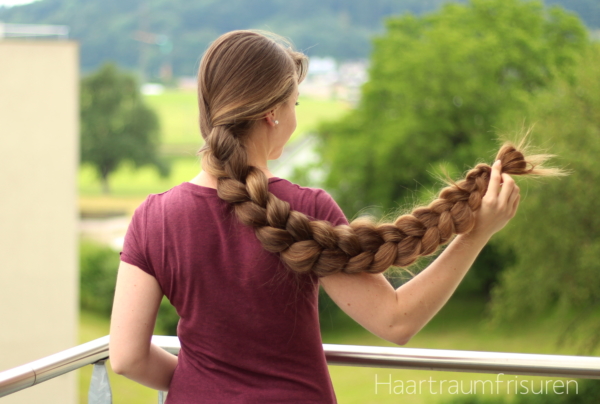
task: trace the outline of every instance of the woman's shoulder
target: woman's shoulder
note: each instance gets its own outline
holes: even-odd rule
[[[200,198],[206,201],[206,203],[218,203],[220,200],[215,189],[196,185],[189,182],[184,182],[163,192],[150,194],[138,205],[134,212],[134,217],[147,216],[147,215],[154,216],[161,213],[176,211],[186,206],[191,205],[191,200]]]
[[[292,209],[302,212],[315,219],[320,220],[326,220],[335,225],[342,224],[347,224],[347,220],[341,209],[330,194],[325,190],[320,188],[306,187],[296,184],[282,178],[271,178],[269,190],[280,199],[289,202]]]
[[[323,203],[324,201],[333,200],[329,194],[323,189],[311,187],[305,187],[282,178],[273,177],[269,179],[269,191],[276,195],[281,199],[285,200],[291,203],[294,200],[304,203],[313,204]]]
[[[301,186],[286,179],[278,177],[269,178],[269,184],[270,190],[274,189],[286,190],[290,192],[301,194],[311,194],[315,195],[317,194],[326,193],[326,191],[322,189],[318,188]]]
[[[288,202],[293,210],[299,211],[314,219],[328,221],[335,225],[347,223],[347,219],[341,209],[332,197],[326,190],[318,188],[301,186],[282,178],[274,177],[269,179],[269,191],[282,200]],[[219,198],[216,189],[197,185],[189,182],[185,182],[161,193],[151,194],[136,208],[135,216],[154,217],[168,211],[184,211],[188,208],[197,207],[199,198],[203,200],[202,206],[222,207],[226,203]]]

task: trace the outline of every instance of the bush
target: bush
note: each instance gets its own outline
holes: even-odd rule
[[[111,313],[118,269],[120,263],[119,254],[110,247],[87,240],[82,240],[80,247],[80,306],[82,310],[91,311],[109,317]],[[161,302],[156,323],[158,328],[155,332],[170,335],[175,335],[179,318],[175,309],[165,297]]]
[[[158,332],[167,335],[177,335],[177,326],[180,318],[175,309],[166,297],[163,297],[159,309],[156,325],[159,330],[161,330]]]
[[[109,247],[87,240],[82,240],[80,244],[80,305],[81,309],[95,312],[103,315],[110,316],[115,288],[117,272],[119,264],[119,254]]]

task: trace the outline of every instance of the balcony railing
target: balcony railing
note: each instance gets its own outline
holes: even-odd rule
[[[329,365],[357,366],[483,373],[495,373],[538,376],[595,379],[600,379],[600,358],[596,357],[468,351],[365,346],[323,344]],[[88,398],[89,404],[112,404],[112,395],[105,365],[109,355],[108,350],[109,337],[106,336],[30,363],[0,373],[0,397],[19,391],[90,364],[94,366]],[[181,346],[177,337],[153,336],[152,342],[174,354],[178,354]],[[165,395],[159,391],[158,402],[162,403]]]

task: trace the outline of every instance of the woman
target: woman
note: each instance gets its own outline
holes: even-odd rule
[[[111,325],[110,356],[114,371],[153,388],[169,392],[167,403],[298,402],[332,403],[336,401],[322,348],[318,321],[317,298],[319,284],[350,317],[378,336],[402,346],[421,329],[447,301],[487,241],[514,216],[520,200],[519,189],[509,175],[500,171],[524,173],[524,166],[511,163],[514,149],[504,150],[493,168],[482,164],[467,175],[467,180],[443,191],[439,200],[391,224],[377,226],[359,220],[350,226],[338,206],[325,191],[300,187],[271,175],[266,161],[278,158],[296,126],[295,108],[298,97],[298,85],[306,73],[306,57],[257,32],[237,31],[223,35],[212,44],[203,57],[198,76],[200,127],[206,145],[201,149],[203,170],[197,177],[162,194],[152,195],[137,209],[129,228],[121,257]],[[182,348],[178,358],[149,343],[162,294],[168,297],[181,317],[178,330]],[[391,265],[406,266],[448,241],[454,233],[460,234],[430,266],[396,291],[381,273]]]

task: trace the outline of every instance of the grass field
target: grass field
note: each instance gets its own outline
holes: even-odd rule
[[[168,90],[161,94],[145,96],[145,100],[158,114],[161,125],[162,139],[163,144],[170,146],[200,145],[201,139],[199,131],[196,93],[192,91]],[[296,108],[298,126],[295,132],[295,136],[300,136],[315,129],[320,121],[335,119],[351,109],[346,102],[323,99],[318,99],[300,96],[299,104]]]
[[[182,145],[199,144],[200,138],[198,126],[198,111],[196,93],[192,91],[168,90],[163,93],[156,95],[150,95],[144,96],[145,102],[158,113],[161,129],[162,139],[162,143],[168,145]]]
[[[101,184],[93,167],[88,164],[81,165],[78,178],[78,184],[80,197],[80,209],[84,211],[91,210],[95,212],[102,209],[102,204],[106,203],[107,209],[113,209],[117,207],[121,210],[129,212],[139,204],[139,199],[151,193],[160,193],[196,176],[200,169],[199,160],[195,154],[202,144],[197,122],[196,96],[194,92],[169,90],[162,94],[144,97],[157,112],[160,120],[162,137],[162,154],[171,164],[171,174],[166,178],[161,178],[154,167],[134,168],[132,164],[124,163],[109,178],[111,193],[108,197],[102,195]],[[349,110],[349,105],[340,101],[313,99],[301,96],[300,105],[296,107],[298,126],[291,142],[301,139],[303,135],[315,129],[321,120],[332,120],[339,117]]]
[[[451,300],[441,312],[416,336],[405,347],[412,348],[446,349],[555,354],[577,354],[572,347],[556,348],[557,330],[562,329],[555,319],[547,318],[534,323],[507,325],[499,329],[491,329],[482,319],[484,303],[481,299],[458,298]],[[457,396],[444,389],[445,394],[439,394],[439,387],[425,388],[429,382],[424,384],[420,394],[401,394],[390,393],[387,387],[381,387],[375,393],[375,381],[402,381],[406,383],[432,379],[436,383],[432,386],[439,386],[442,380],[462,382],[468,392],[470,382],[489,380],[496,381],[496,375],[373,368],[330,366],[330,372],[339,404],[389,404],[393,403],[424,404],[440,403]],[[112,373],[110,375],[113,392],[113,402],[132,404],[152,403],[156,401],[156,392],[138,385]],[[394,346],[364,331],[358,326],[344,328],[344,332],[336,332],[331,329],[332,324],[324,324],[323,343],[390,346]],[[108,320],[88,313],[81,313],[80,342],[85,342],[106,335],[109,327]],[[86,403],[89,383],[91,375],[91,365],[80,371],[80,403]],[[544,378],[523,376],[518,376],[519,380],[528,379],[537,387]],[[503,375],[504,381],[515,380],[515,376]],[[505,395],[506,402],[510,402],[512,395]],[[600,354],[598,349],[592,354]]]

